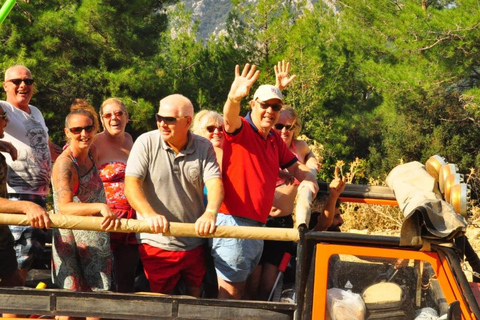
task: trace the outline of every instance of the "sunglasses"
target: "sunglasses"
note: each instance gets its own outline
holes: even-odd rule
[[[157,122],[162,122],[162,121],[166,124],[175,124],[177,121],[179,119],[188,117],[189,116],[176,117],[166,116],[162,116],[158,114],[156,114],[155,117]]]
[[[0,118],[4,120],[5,121],[9,120],[8,119],[8,117],[6,113],[2,113],[4,114],[0,114]]]
[[[7,82],[11,82],[16,85],[18,86],[19,85],[23,82],[27,85],[32,85],[34,83],[34,79],[30,78],[23,79],[17,78],[16,79],[12,79],[5,81]]]
[[[295,124],[289,125],[281,124],[277,123],[276,125],[275,123],[275,129],[280,131],[284,128],[288,131],[289,131],[295,128]]]
[[[277,112],[281,110],[283,106],[279,103],[270,104],[262,102],[261,102],[257,100],[256,102],[258,102],[262,109],[269,109],[267,108],[271,107],[273,111]]]
[[[216,129],[220,132],[223,132],[223,127],[221,126],[217,126],[219,127],[212,125],[211,126],[207,126],[206,129],[209,133],[214,133]]]
[[[117,110],[112,113],[106,113],[102,115],[103,118],[108,119],[112,118],[114,114],[117,118],[123,117],[122,116],[127,114],[127,113],[121,110]]]
[[[84,130],[88,133],[92,132],[94,130],[95,126],[94,125],[90,125],[88,126],[82,127],[78,127],[68,128],[69,131],[74,134],[79,134]]]

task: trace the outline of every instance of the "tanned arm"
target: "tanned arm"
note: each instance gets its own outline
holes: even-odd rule
[[[195,230],[199,235],[203,235],[214,234],[216,227],[216,217],[219,209],[224,197],[224,192],[223,183],[221,178],[215,178],[209,180],[205,183],[207,190],[207,201],[208,201],[206,209],[202,216],[195,221]]]
[[[149,203],[146,198],[145,194],[143,190],[143,181],[138,178],[130,176],[125,176],[125,194],[130,204],[135,210],[141,214],[143,218],[147,221],[150,227],[154,232],[159,233],[163,233],[168,231],[169,224],[165,216],[157,213]]]
[[[73,163],[67,156],[59,156],[53,168],[52,177],[52,183],[56,192],[58,210],[60,214],[71,215],[88,216],[97,215],[99,212],[104,218],[101,224],[102,229],[109,230],[120,225],[120,221],[106,203],[78,203],[73,201],[75,185],[78,185],[78,176]]]

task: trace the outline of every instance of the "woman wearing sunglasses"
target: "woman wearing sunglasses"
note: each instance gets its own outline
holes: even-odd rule
[[[105,231],[119,226],[120,222],[106,203],[104,188],[96,167],[94,159],[90,151],[96,132],[95,119],[91,105],[88,109],[82,108],[74,109],[67,115],[64,129],[67,140],[67,144],[64,151],[57,159],[53,168],[52,178],[55,212],[58,214],[88,216],[100,215],[104,217],[101,226]],[[53,229],[53,261],[52,272],[54,283],[63,288],[78,291],[93,291],[110,290],[112,266],[109,234],[105,232],[62,229]],[[59,319],[70,319],[67,317],[59,317]]]
[[[133,140],[130,134],[125,131],[129,118],[125,104],[120,100],[116,98],[109,98],[103,102],[100,108],[100,112],[101,122],[104,129],[101,133],[97,134],[94,142],[96,163],[98,163],[99,173],[104,185],[108,205],[118,218],[135,219],[136,213],[127,200],[124,191],[126,163],[131,149],[133,145]],[[110,233],[112,254],[114,255],[114,277],[117,292],[134,292],[136,271],[140,257],[135,233]]]
[[[301,121],[298,116],[296,111],[290,105],[284,105],[280,112],[279,119],[275,125],[274,130],[279,133],[282,139],[293,153],[296,154],[300,162],[308,166],[316,175],[320,168],[320,164],[305,141],[297,139],[301,131],[302,127]]]
[[[295,110],[288,105],[284,105],[280,113],[279,118],[274,128],[291,151],[296,155],[300,162],[306,165],[316,174],[320,168],[320,164],[305,141],[299,140],[297,138],[301,130],[301,123]],[[273,204],[266,226],[271,227],[292,228],[294,224],[292,216],[293,208],[299,182],[285,170],[280,170],[274,197]],[[295,255],[295,243],[284,242],[280,241],[264,241],[264,248],[260,264],[262,265],[260,281],[258,292],[259,298],[266,301],[269,297],[278,273],[278,267],[285,252]]]
[[[200,110],[195,116],[192,129],[193,133],[202,136],[211,142],[215,150],[217,161],[221,170],[222,168],[222,164],[224,136],[223,124],[224,124],[223,116],[216,111],[204,110]],[[204,292],[203,293],[204,297],[209,298],[216,298],[218,293],[217,290],[217,278],[215,269],[213,263],[213,259],[210,253],[206,255],[207,263],[207,268],[203,283]],[[207,203],[207,191],[204,187],[204,202]]]
[[[218,113],[214,111],[202,110],[197,113],[194,119],[194,123],[192,129],[195,134],[202,136],[206,138],[211,142],[214,147],[216,153],[217,161],[221,169],[223,151],[222,151],[224,139],[223,122],[223,116]]]

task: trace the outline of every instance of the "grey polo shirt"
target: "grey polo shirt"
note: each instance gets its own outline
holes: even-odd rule
[[[203,200],[203,189],[206,181],[213,178],[220,178],[221,174],[212,144],[205,138],[189,133],[187,147],[177,155],[162,139],[159,130],[155,130],[143,134],[135,141],[127,161],[126,176],[131,176],[143,180],[143,190],[149,204],[159,213],[165,216],[169,222],[178,222],[193,223],[204,213],[205,207]],[[204,243],[206,239],[190,237],[168,237],[161,234],[140,233],[137,237],[141,243],[145,243],[165,250],[176,251],[191,250]],[[142,213],[137,211],[137,219],[143,220]]]

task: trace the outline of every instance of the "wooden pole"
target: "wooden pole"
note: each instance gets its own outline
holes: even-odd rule
[[[188,237],[217,238],[231,238],[254,239],[286,241],[294,241],[298,242],[299,238],[297,229],[234,226],[218,226],[214,234],[207,236],[199,236],[195,231],[193,223],[180,223],[170,222],[169,229],[163,236]],[[97,231],[106,231],[101,229],[101,222],[104,217],[81,216],[54,214],[50,214],[51,224],[51,228],[56,228]],[[154,233],[150,228],[146,221],[133,219],[120,219],[121,223],[121,227],[110,230],[108,232],[137,233]],[[0,213],[0,225],[31,225],[26,216],[21,214],[14,214]]]

